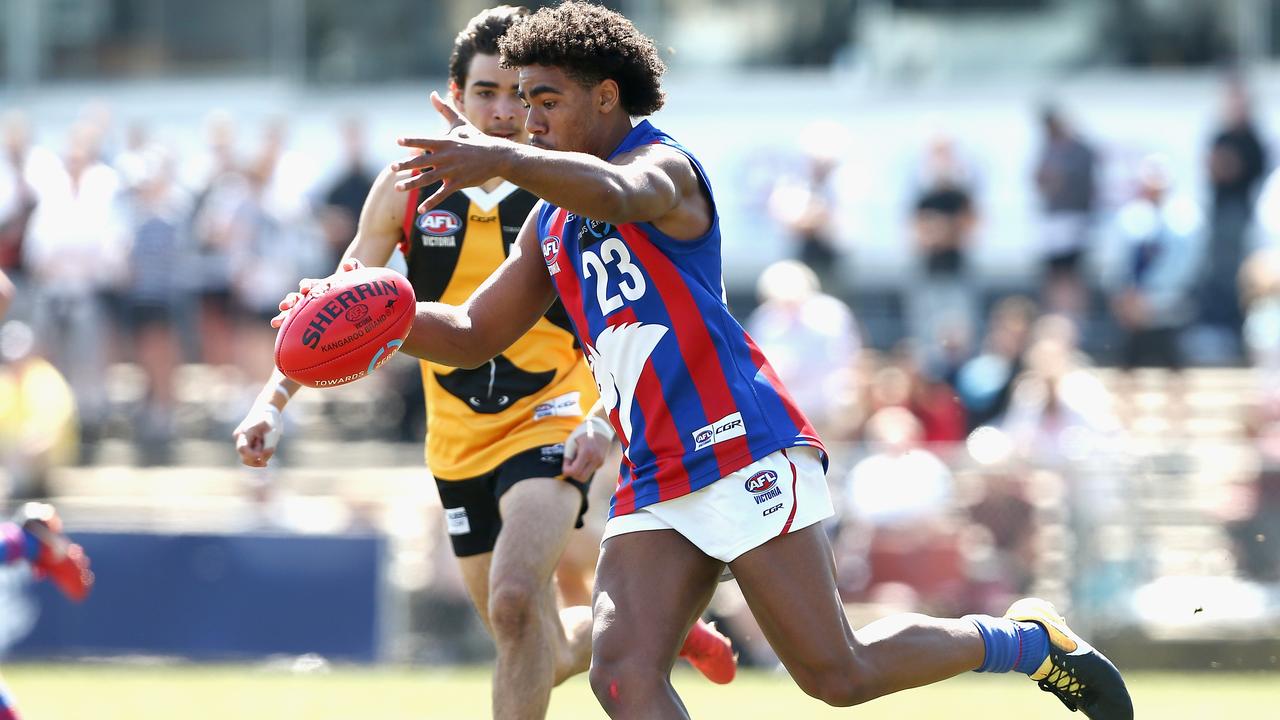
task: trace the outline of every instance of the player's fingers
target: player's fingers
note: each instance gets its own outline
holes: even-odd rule
[[[401,137],[397,139],[397,144],[403,147],[417,148],[429,152],[437,147],[441,140],[439,137]],[[402,165],[407,161],[401,161],[392,165],[394,170],[404,169],[398,166]]]
[[[441,97],[438,92],[432,91],[430,98],[433,105],[443,118],[450,124],[451,128],[455,128],[466,123],[458,112]]]
[[[418,214],[426,213],[438,205],[449,195],[455,191],[454,185],[450,181],[445,180],[436,192],[421,203],[418,207]]]
[[[270,326],[275,329],[279,329],[290,313],[287,311],[283,311],[272,318],[269,322]]]
[[[341,270],[345,272],[353,271],[364,267],[364,265],[358,258],[345,258],[340,265]]]
[[[416,171],[430,168],[433,164],[435,158],[433,152],[428,151],[421,153],[409,158],[393,163],[391,168],[394,172],[409,171]],[[397,184],[397,187],[414,178],[410,177],[402,180]]]
[[[397,183],[396,189],[400,191],[406,191],[415,190],[433,183],[437,181],[437,177],[434,173],[434,168],[429,168],[411,177]]]
[[[302,292],[294,292],[288,294],[282,299],[278,305],[278,309],[281,311],[288,311],[293,307],[302,299]]]

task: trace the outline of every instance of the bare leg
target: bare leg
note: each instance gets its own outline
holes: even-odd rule
[[[575,671],[581,672],[589,664],[590,648],[582,611],[569,612],[570,626],[567,630],[559,617],[553,580],[556,564],[567,543],[582,498],[576,488],[560,480],[551,478],[531,478],[515,484],[499,501],[504,522],[490,563],[488,615],[498,654],[493,681],[493,710],[495,718],[545,718],[552,685]]]
[[[613,720],[685,718],[689,716],[670,683],[670,671],[689,629],[708,604],[724,564],[707,556],[673,530],[656,530],[615,536],[604,543],[596,576],[594,640],[592,649],[591,686],[603,708]]]
[[[834,706],[853,705],[894,692],[939,681],[980,667],[986,653],[978,628],[969,620],[933,618],[914,614],[895,615],[872,623],[855,633],[851,630],[836,591],[834,562],[830,546],[821,526],[815,525],[772,540],[752,550],[730,564],[755,618],[788,671],[805,692]]]

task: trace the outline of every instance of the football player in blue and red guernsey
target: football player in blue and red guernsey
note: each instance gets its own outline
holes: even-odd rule
[[[769,365],[723,304],[719,220],[709,178],[691,152],[643,118],[662,108],[661,64],[652,41],[620,14],[583,1],[540,10],[505,34],[499,44],[504,64],[517,68],[531,146],[486,136],[433,95],[433,102],[453,128],[445,135],[400,140],[423,153],[392,167],[421,173],[399,185],[406,190],[440,183],[419,212],[456,190],[499,175],[543,198],[528,217],[508,260],[461,306],[421,302],[404,351],[442,363],[474,368],[500,352],[530,327],[558,295],[568,311],[625,452],[597,571],[590,681],[598,700],[612,718],[687,718],[668,676],[687,631],[703,611],[727,565],[769,642],[802,690],[832,705],[848,706],[971,671],[1025,673],[1069,707],[1095,720],[1130,720],[1134,711],[1124,681],[1109,660],[1073,633],[1049,603],[1033,598],[1017,601],[1004,617],[935,618],[911,613],[887,617],[855,631],[849,625],[836,591],[833,555],[820,522],[833,513],[825,481],[826,450]]]

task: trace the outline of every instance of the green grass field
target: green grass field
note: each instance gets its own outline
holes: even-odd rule
[[[302,674],[243,666],[63,665],[13,665],[3,671],[26,720],[231,720],[478,719],[488,717],[488,670],[480,667],[456,670],[339,668]],[[899,720],[977,716],[991,719],[1074,718],[1058,701],[1022,678],[969,676],[887,698],[856,709],[832,709],[805,696],[786,677],[757,672],[745,673],[730,686],[712,686],[691,672],[681,672],[675,681],[694,717],[775,720],[842,717],[863,720]],[[1130,679],[1139,718],[1184,719],[1274,717],[1280,696],[1280,673],[1260,674],[1134,674]],[[553,693],[550,718],[604,718],[583,677],[577,677]]]

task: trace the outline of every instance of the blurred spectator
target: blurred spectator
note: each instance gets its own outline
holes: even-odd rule
[[[145,461],[151,464],[167,461],[175,403],[173,383],[179,360],[179,352],[175,329],[177,315],[186,305],[184,294],[188,289],[183,274],[175,271],[181,266],[186,247],[189,199],[176,183],[173,158],[164,148],[152,146],[137,151],[132,204],[132,231],[128,279],[125,294],[134,355],[146,375],[147,393],[135,436]]]
[[[997,610],[1008,605],[1012,600],[1029,593],[1035,576],[1037,524],[1029,481],[1031,470],[1016,454],[1011,440],[996,428],[987,426],[975,430],[966,441],[969,457],[975,463],[974,484],[969,487],[964,500],[968,515],[974,524],[969,533],[970,576],[973,581],[974,607]]]
[[[0,270],[0,320],[4,319],[13,300],[16,292],[16,288],[10,279],[1,268]]]
[[[847,512],[875,526],[899,525],[935,520],[944,516],[950,507],[953,491],[951,472],[943,462],[923,446],[923,425],[906,408],[890,407],[879,411],[868,420],[866,428],[866,441],[873,453],[855,465],[848,479]]]
[[[237,360],[248,378],[266,377],[272,370],[275,332],[268,323],[278,311],[278,303],[284,295],[296,289],[300,278],[307,276],[323,277],[331,272],[312,212],[312,207],[306,196],[309,167],[302,158],[286,153],[287,129],[283,121],[275,121],[267,127],[262,148],[248,168],[225,230],[232,237],[228,245],[232,293],[241,322],[237,332],[241,344]]]
[[[120,205],[120,182],[116,172],[97,160],[97,130],[79,124],[72,129],[63,163],[32,179],[37,202],[23,247],[24,263],[36,288],[36,331],[49,351],[50,359],[68,379],[76,397],[87,445],[94,443],[105,419],[106,401],[101,375],[105,362],[104,351],[111,337],[106,296],[117,289],[125,269],[126,226]]]
[[[1044,144],[1035,172],[1035,182],[1042,203],[1041,238],[1041,258],[1045,269],[1044,303],[1049,311],[1064,314],[1080,322],[1087,311],[1087,289],[1083,276],[1083,261],[1087,252],[1094,219],[1096,192],[1096,155],[1092,148],[1077,135],[1057,108],[1047,107],[1042,110],[1041,120],[1044,131]]]
[[[1255,218],[1259,234],[1259,246],[1280,246],[1280,167],[1269,173],[1260,190],[1255,208]]]
[[[757,296],[761,303],[744,323],[751,336],[767,357],[804,412],[820,431],[827,427],[838,402],[847,395],[845,366],[855,361],[861,345],[857,324],[852,312],[844,302],[822,292],[817,275],[807,266],[795,260],[783,260],[768,266],[760,275],[757,285]]]
[[[1202,260],[1200,240],[1201,220],[1198,208],[1188,199],[1170,196],[1171,177],[1164,159],[1152,156],[1143,160],[1139,168],[1136,197],[1118,211],[1114,225],[1114,256],[1108,267],[1108,291],[1112,313],[1122,332],[1120,362],[1124,368],[1145,367],[1182,368],[1183,360],[1180,342],[1181,332],[1195,316],[1194,281]]]
[[[1201,305],[1201,319],[1204,324],[1225,332],[1224,339],[1232,344],[1231,354],[1238,353],[1242,319],[1238,302],[1237,275],[1246,253],[1247,233],[1253,214],[1256,191],[1267,170],[1267,151],[1256,128],[1247,91],[1240,79],[1234,77],[1225,85],[1223,123],[1211,141],[1207,158],[1208,172],[1212,194],[1208,263],[1204,272]]]
[[[1001,429],[1008,433],[1020,453],[1038,466],[1059,468],[1095,453],[1104,440],[1119,429],[1113,410],[1110,394],[1098,378],[1080,363],[1077,347],[1060,332],[1053,332],[1035,341],[1026,356],[1026,371],[1016,380],[1008,410],[1001,423]]]
[[[5,114],[0,120],[0,140],[3,144],[0,157],[0,270],[8,273],[15,284],[22,285],[23,269],[22,248],[30,217],[35,207],[36,197],[30,181],[31,163],[30,128],[26,116],[14,111]]]
[[[3,469],[9,480],[9,496],[17,498],[47,497],[46,477],[49,470],[75,460],[78,439],[76,404],[70,387],[56,368],[35,352],[35,337],[29,325],[16,321],[9,321],[0,326],[0,456],[3,460]]]
[[[138,119],[128,125],[126,133],[125,148],[115,156],[113,165],[120,176],[123,189],[131,193],[145,180],[148,170],[148,152],[154,147],[147,125]]]
[[[839,273],[841,257],[836,231],[837,200],[834,186],[835,176],[839,163],[839,150],[843,129],[835,123],[815,123],[806,129],[802,136],[805,145],[802,169],[797,173],[783,175],[772,189],[768,204],[770,215],[783,225],[795,243],[794,256],[818,274],[823,286],[839,294],[844,282]]]
[[[930,451],[922,447],[923,429],[918,420],[905,408],[893,407],[880,410],[867,422],[866,440],[873,453],[856,464],[846,480],[845,514],[852,522],[844,523],[837,543],[843,555],[863,553],[864,562],[851,561],[845,571],[842,557],[841,587],[847,597],[872,600],[886,591],[901,596],[894,588],[906,586],[917,599],[917,607],[950,608],[960,600],[963,583],[963,561],[956,543],[956,529],[951,516],[955,485],[950,469]]]
[[[1241,300],[1245,313],[1244,335],[1250,361],[1264,372],[1265,382],[1271,387],[1280,386],[1276,382],[1280,377],[1280,247],[1258,250],[1247,259],[1241,270]]]
[[[229,116],[219,113],[209,118],[207,130],[207,152],[190,164],[196,169],[188,182],[194,193],[191,230],[198,258],[195,281],[199,289],[199,321],[200,358],[205,363],[223,366],[233,365],[236,359],[236,345],[234,341],[234,309],[231,288],[231,251],[237,240],[234,234],[233,216],[246,191],[246,181],[236,154],[234,124]]]
[[[977,222],[972,183],[972,173],[960,160],[954,139],[940,133],[929,143],[912,212],[912,231],[915,247],[920,260],[920,281],[909,286],[906,292],[904,305],[908,309],[911,334],[919,341],[925,361],[932,366],[942,366],[947,346],[957,346],[965,356],[970,350],[976,312],[973,282],[967,275],[967,254]]]
[[[1034,302],[1022,295],[1001,299],[992,309],[982,350],[979,354],[962,365],[956,375],[955,386],[957,395],[965,409],[969,430],[991,423],[1004,414],[1008,406],[1014,382],[1023,370],[1023,356],[1029,343],[1031,328],[1037,312]]]
[[[343,164],[337,179],[324,191],[320,216],[328,251],[326,267],[336,268],[354,235],[362,207],[377,173],[369,166],[365,156],[364,124],[356,117],[345,119],[341,127],[344,155]]]
[[[966,418],[963,406],[947,381],[931,373],[919,360],[919,353],[912,351],[910,343],[905,343],[894,350],[894,368],[900,372],[906,383],[906,400],[903,404],[921,423],[924,443],[939,444],[955,443],[963,440],[966,434]]]

